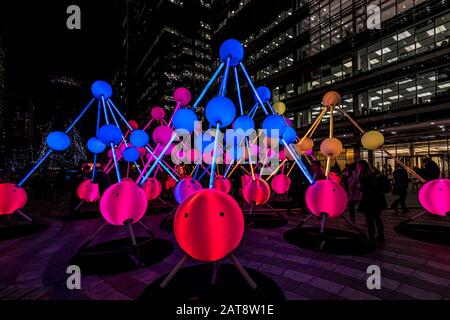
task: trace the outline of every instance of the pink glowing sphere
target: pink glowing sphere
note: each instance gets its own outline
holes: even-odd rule
[[[159,121],[165,118],[165,112],[163,108],[158,106],[156,106],[151,109],[151,117],[155,120]]]
[[[136,149],[138,150],[138,151],[140,155],[140,157],[142,157],[146,155],[147,151],[145,147],[141,147]]]
[[[146,196],[149,201],[153,200],[159,197],[162,191],[162,186],[160,182],[160,181],[155,178],[148,178],[144,183],[141,188],[144,190]]]
[[[190,91],[186,88],[182,87],[178,87],[174,92],[174,99],[177,103],[180,102],[182,107],[188,105],[191,100],[191,95]]]
[[[426,183],[420,188],[418,196],[420,204],[429,212],[433,214],[441,216],[447,216],[450,212],[450,179],[435,179],[437,180],[432,180]]]
[[[147,197],[142,189],[137,186],[133,181],[123,181],[112,185],[103,194],[100,201],[100,211],[105,220],[111,224],[116,225],[123,225],[127,223],[136,223],[142,218],[146,211],[148,203]]]
[[[14,184],[10,183],[0,183],[0,215],[6,215],[14,213],[18,209],[20,209],[24,207],[27,201],[27,196],[26,192],[23,188],[19,187]]]
[[[115,150],[116,159],[119,160],[122,158],[122,153],[120,149],[118,148],[113,149]],[[107,153],[107,155],[109,159],[113,159],[112,149],[109,149]]]
[[[182,202],[175,213],[174,222],[174,234],[177,241],[181,248],[189,255],[195,259],[202,261],[216,261],[222,259],[233,251],[239,244],[242,239],[244,231],[244,220],[242,211],[235,199],[226,193],[213,189],[203,189],[191,195]]]
[[[314,215],[319,216],[323,213],[327,214],[328,217],[333,218],[337,217],[343,214],[347,206],[348,198],[344,189],[338,184],[330,180],[318,180],[308,188],[305,197],[306,203],[308,208]]]
[[[285,150],[283,149],[279,151],[279,156],[278,154],[279,160],[280,160],[282,161],[286,159],[285,152]]]
[[[304,151],[305,156],[306,155],[310,155],[309,156],[313,154],[313,149],[312,148],[306,151]]]
[[[179,204],[181,203],[188,197],[192,194],[202,189],[202,187],[200,183],[196,180],[190,177],[188,177],[178,182],[174,189],[174,195],[175,199]]]
[[[242,195],[245,201],[249,204],[258,205],[262,205],[266,203],[269,199],[271,194],[271,190],[269,184],[263,179],[257,176],[255,180],[251,180],[244,185],[242,191]]]
[[[231,181],[226,177],[224,177],[220,175],[216,175],[214,179],[214,189],[215,189],[228,193],[231,191]]]
[[[241,176],[241,182],[242,188],[249,182],[252,180],[252,176],[250,175],[245,175],[245,174]]]
[[[281,195],[287,193],[289,189],[291,183],[291,179],[288,177],[282,174],[277,174],[271,181],[271,187],[274,192]]]
[[[155,128],[152,134],[153,141],[163,146],[167,145],[171,139],[173,132],[173,131],[170,127],[163,125],[162,125]]]
[[[77,188],[77,195],[80,199],[85,201],[88,202],[94,202],[100,199],[100,195],[99,188],[98,184],[93,182],[89,179],[81,182]]]

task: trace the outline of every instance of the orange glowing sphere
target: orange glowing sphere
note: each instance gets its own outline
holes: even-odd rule
[[[334,106],[339,105],[341,101],[341,97],[339,93],[335,91],[330,91],[326,93],[325,93],[324,97],[323,95],[322,102],[323,106]]]

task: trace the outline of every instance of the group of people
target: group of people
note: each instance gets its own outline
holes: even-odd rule
[[[366,160],[359,160],[359,161],[346,165],[342,172],[337,162],[331,167],[330,174],[338,182],[344,187],[348,195],[348,209],[351,220],[355,222],[356,213],[360,212],[364,214],[367,223],[369,240],[385,244],[384,225],[381,216],[383,210],[388,208],[386,194],[391,193],[397,197],[390,206],[397,214],[399,206],[404,214],[409,212],[406,203],[408,188],[410,181],[407,171],[400,165],[396,163],[395,168],[392,172],[392,183],[385,174],[374,168]],[[423,162],[424,165],[422,169],[416,169],[417,173],[427,181],[439,178],[441,173],[439,167],[431,158],[425,158]],[[295,199],[304,198],[304,194],[308,185],[305,180],[301,178],[299,171],[291,176],[292,181],[289,195]],[[320,161],[316,160],[311,162],[311,172],[314,179],[317,180],[326,179],[325,173]],[[298,204],[298,200],[294,200],[292,203]],[[293,205],[288,208],[289,214]]]

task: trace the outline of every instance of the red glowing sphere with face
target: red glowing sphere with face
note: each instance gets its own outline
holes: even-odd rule
[[[229,193],[231,189],[231,181],[226,177],[224,177],[220,175],[216,175],[214,179],[214,188],[221,191],[226,192],[224,193]]]
[[[0,215],[5,215],[14,213],[18,209],[20,209],[24,207],[27,201],[27,196],[26,192],[23,188],[19,187],[14,184],[10,183],[2,183],[0,186]]]
[[[133,181],[123,181],[112,185],[103,194],[100,201],[100,211],[105,220],[114,225],[123,225],[128,222],[132,223],[136,223],[142,218],[146,211],[148,202],[147,198],[143,190],[137,186]]]
[[[222,259],[234,250],[239,244],[243,236],[244,228],[244,221],[242,211],[235,199],[229,195],[221,191],[213,189],[204,189],[191,195],[181,203],[176,212],[174,219],[174,232],[176,240],[182,249],[189,255],[195,259],[202,261],[216,261]]]
[[[80,199],[85,201],[88,202],[94,202],[100,199],[100,195],[98,183],[94,183],[89,179],[81,182],[77,188],[77,195]]]
[[[330,180],[318,180],[308,188],[305,197],[306,203],[308,208],[315,216],[321,216],[324,212],[328,217],[333,218],[337,217],[343,214],[347,206],[348,198],[344,189],[338,184]]]
[[[178,182],[174,189],[174,195],[175,199],[178,203],[182,203],[185,199],[193,193],[194,193],[202,189],[202,187],[200,183],[196,180],[190,177],[188,177]]]
[[[148,178],[144,183],[141,188],[143,189],[148,200],[153,200],[159,197],[162,191],[162,186],[160,182],[160,181],[155,178]]]
[[[165,185],[165,190],[168,190],[176,187],[177,183],[172,177],[168,177],[166,180]]]
[[[279,174],[274,177],[271,181],[271,187],[274,192],[281,195],[287,193],[289,189],[291,183],[291,179],[283,174]]]
[[[435,179],[437,180],[432,180],[424,184],[419,191],[418,197],[420,202],[424,209],[435,215],[444,216],[448,215],[450,212],[450,179]]]
[[[129,120],[128,123],[133,129],[133,130],[137,130],[139,127],[138,123],[134,120]]]
[[[263,178],[256,177],[256,179],[248,181],[243,187],[242,192],[243,197],[246,202],[250,204],[258,205],[262,205],[266,203],[269,199],[271,194],[271,190],[269,185]]]

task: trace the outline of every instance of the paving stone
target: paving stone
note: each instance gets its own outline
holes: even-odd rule
[[[299,282],[303,282],[305,283],[310,281],[313,277],[311,274],[307,274],[299,271],[288,269],[290,270],[286,270],[283,275],[284,277],[292,279]]]
[[[436,300],[441,299],[441,296],[437,294],[421,289],[405,284],[402,284],[397,290],[397,292],[410,296],[417,299],[426,300]]]
[[[379,298],[373,295],[370,295],[366,293],[354,289],[349,287],[345,287],[339,294],[339,295],[344,297],[348,299],[355,300],[379,300]]]

